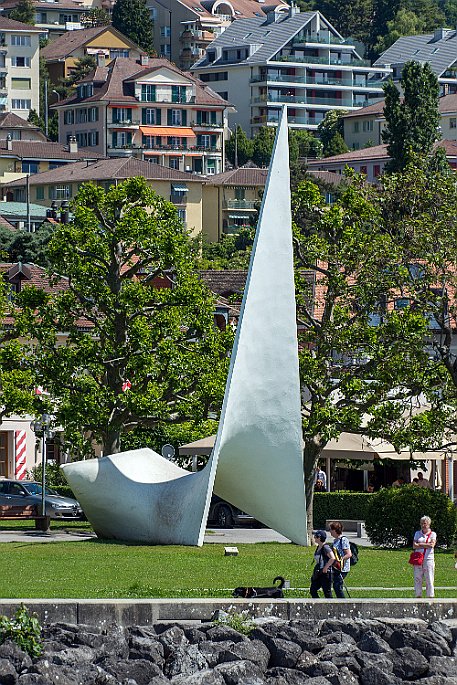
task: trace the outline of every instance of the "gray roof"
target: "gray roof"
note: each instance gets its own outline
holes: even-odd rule
[[[434,73],[439,76],[457,60],[457,31],[451,29],[441,31],[442,38],[435,38],[434,34],[421,35],[401,37],[374,62],[374,66],[379,66],[387,64],[402,64],[409,60],[413,60],[421,62],[429,62]]]
[[[212,42],[209,47],[222,48],[252,45],[259,46],[257,50],[247,59],[235,62],[239,64],[252,64],[263,63],[273,58],[317,13],[316,11],[300,13],[290,16],[286,13],[279,13],[277,21],[268,23],[268,19],[264,17],[244,19],[239,19],[235,21]],[[212,62],[208,62],[206,54],[193,65],[192,70],[202,67],[216,67],[220,69],[223,64],[228,64],[217,59]],[[342,36],[320,15],[321,22],[327,24],[332,31],[343,42]]]

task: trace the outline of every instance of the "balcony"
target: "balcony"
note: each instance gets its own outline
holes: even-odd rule
[[[229,200],[224,200],[222,204],[223,209],[228,209],[233,210],[231,209],[242,210],[256,210],[260,204],[256,201],[252,200],[243,200],[231,199]]]
[[[128,120],[112,120],[107,122],[107,126],[111,128],[113,127],[118,128],[138,128],[141,123],[139,119],[132,119]]]
[[[213,128],[218,128],[222,129],[223,127],[223,123],[221,122],[210,123],[208,122],[201,122],[199,123],[193,120],[189,123],[190,127],[195,128],[210,128],[215,129]]]
[[[288,123],[291,124],[302,125],[314,127],[317,127],[324,118],[313,118],[305,116],[288,116]],[[258,125],[275,124],[279,123],[279,116],[270,112],[268,115],[262,115],[251,118],[250,123],[254,125]]]
[[[176,104],[195,104],[195,96],[193,95],[186,98],[173,98],[170,96],[154,96],[144,97],[140,94],[137,98],[140,102],[145,103],[153,103]]]
[[[310,64],[322,64],[346,66],[352,68],[365,66],[370,67],[371,65],[370,61],[361,59],[359,60],[346,61],[330,56],[323,57],[313,56],[284,55],[276,58],[274,61],[285,62],[290,62]]]
[[[352,45],[353,43],[349,40],[343,40],[339,39],[335,36],[331,35],[327,33],[328,34],[318,34],[314,35],[308,34],[296,36],[293,40],[293,45],[306,43],[321,44],[329,45],[332,44],[336,45],[347,44]]]
[[[159,145],[155,144],[148,146],[142,146],[141,149],[146,152],[146,151],[167,152],[191,152],[214,153],[222,153],[222,146],[203,147],[205,146],[191,146],[181,145],[177,146],[167,145]]]
[[[341,98],[323,98],[307,96],[279,95],[274,97],[270,97],[266,100],[257,97],[254,102],[262,102],[267,105],[271,105],[273,103],[290,103],[308,105],[324,105],[335,107],[352,107],[351,102],[347,103]]]

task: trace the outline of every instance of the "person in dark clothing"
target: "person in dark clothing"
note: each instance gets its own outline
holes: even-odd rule
[[[327,533],[323,530],[318,530],[313,533],[314,542],[317,546],[314,556],[315,564],[311,580],[310,591],[311,597],[315,598],[319,597],[318,591],[322,589],[325,598],[332,598],[332,567],[335,557],[330,546],[326,543]]]

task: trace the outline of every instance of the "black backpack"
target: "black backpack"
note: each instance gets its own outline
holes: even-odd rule
[[[350,548],[352,555],[350,559],[350,562],[351,566],[356,565],[358,562],[359,557],[358,556],[358,547],[355,543],[351,542],[350,543]]]

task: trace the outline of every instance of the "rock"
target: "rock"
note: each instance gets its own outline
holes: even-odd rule
[[[261,642],[257,640],[255,640],[248,642],[234,643],[233,646],[228,649],[223,651],[220,656],[220,662],[228,662],[236,660],[247,660],[253,662],[262,673],[267,669],[270,659],[270,653],[266,646]]]
[[[272,683],[285,683],[288,685],[302,685],[310,682],[310,679],[302,672],[293,669],[281,667],[273,667],[267,671],[265,675],[269,678],[266,682],[270,683],[270,678]],[[326,684],[328,685],[328,680]]]
[[[360,681],[361,685],[400,685],[402,681],[391,673],[387,673],[376,666],[369,666],[361,670],[360,677]]]
[[[323,676],[328,678],[332,675],[338,674],[338,667],[330,661],[321,661],[316,664],[309,667],[306,671],[309,676],[314,677]]]
[[[354,638],[349,634],[342,631],[336,631],[331,633],[326,636],[325,642],[328,646],[328,644],[332,644],[343,643],[347,645],[349,644],[354,645],[356,642]]]
[[[249,660],[239,660],[219,664],[214,670],[221,674],[226,684],[227,685],[254,685],[263,685],[264,681],[262,677],[262,673],[256,664]]]
[[[179,675],[172,678],[171,682],[174,685],[225,685],[225,682],[221,674],[214,670],[207,669],[190,675]]]
[[[337,656],[332,659],[332,663],[340,670],[346,669],[358,676],[361,670],[361,667],[357,659],[351,654]]]
[[[11,662],[18,674],[24,670],[32,665],[32,660],[29,655],[25,652],[14,642],[8,639],[4,643],[0,645],[0,659],[4,659]]]
[[[81,647],[70,648],[60,651],[53,656],[52,660],[55,664],[62,665],[75,666],[84,662],[93,663],[95,659],[95,651],[89,647],[85,646],[79,646]]]
[[[184,631],[176,625],[162,632],[158,637],[159,642],[163,645],[165,657],[168,657],[170,653],[172,653],[175,648],[186,646],[189,642],[185,635]]]
[[[230,651],[231,649],[236,643],[229,641],[218,642],[214,643],[210,641],[205,641],[198,644],[199,650],[206,660],[210,667],[214,667],[223,661],[223,655],[226,651]]]
[[[320,651],[318,655],[320,660],[325,661],[333,661],[335,657],[340,656],[347,657],[351,651],[356,651],[356,649],[350,647],[345,643],[336,643],[334,644],[330,644]],[[390,652],[390,648],[388,647],[388,648]]]
[[[427,659],[418,651],[409,647],[403,647],[405,648],[400,648],[390,654],[393,662],[393,671],[395,675],[404,680],[414,680],[420,678],[428,672],[429,666]]]
[[[457,677],[457,660],[453,657],[442,657],[432,656],[430,658],[429,675],[441,675],[449,677]]]
[[[154,677],[163,675],[160,668],[151,661],[136,659],[132,660],[119,662],[114,660],[103,664],[103,669],[115,677],[119,681],[130,679],[136,681],[137,685],[149,685],[150,680]]]
[[[132,636],[129,641],[128,659],[144,659],[149,660],[161,666],[164,664],[164,646],[157,638]]]
[[[206,639],[215,642],[230,640],[234,642],[238,642],[247,641],[248,639],[246,636],[240,633],[236,630],[227,625],[216,625],[207,631],[206,635]]]
[[[183,630],[186,637],[191,644],[197,644],[203,641],[207,641],[206,633],[196,628],[188,628]]]
[[[419,680],[420,685],[457,685],[457,678],[453,677],[449,677],[437,675],[435,675]]]
[[[203,669],[207,669],[208,663],[204,656],[199,650],[197,645],[192,645],[188,644],[183,647],[179,647],[169,654],[164,666],[164,674],[170,678],[179,675],[192,675]]]
[[[428,627],[429,630],[437,634],[446,640],[451,647],[455,644],[455,638],[452,629],[448,625],[441,621],[432,622]]]
[[[276,636],[282,639],[291,641],[299,645],[303,650],[312,651],[318,651],[318,647],[323,648],[327,641],[317,637],[315,633],[303,631],[299,626],[286,626],[279,631]]]
[[[17,671],[14,666],[9,660],[2,658],[0,661],[0,681],[1,685],[15,685],[17,681],[18,677]]]
[[[357,647],[362,651],[366,652],[370,652],[378,654],[388,652],[390,652],[390,645],[381,637],[377,634],[371,631],[366,632],[358,642]]]
[[[302,671],[307,672],[307,668],[308,669],[318,663],[319,661],[318,657],[310,652],[304,650],[299,657],[296,663],[295,668]]]
[[[427,658],[434,656],[451,656],[451,649],[446,640],[435,632],[430,630],[426,630],[419,632],[412,631],[408,629],[402,628],[393,632],[389,639],[390,646],[395,649],[408,646],[419,651]]]
[[[41,675],[33,673],[25,673],[19,677],[18,682],[17,680],[18,685],[50,685],[49,681]]]
[[[292,642],[275,637],[270,639],[270,641],[267,646],[270,653],[270,666],[275,667],[294,668],[300,655],[301,655],[302,651],[301,647],[293,642]]]
[[[332,685],[359,685],[359,679],[352,671],[347,668],[343,666],[344,667],[338,668],[338,674],[328,675],[328,679]]]

